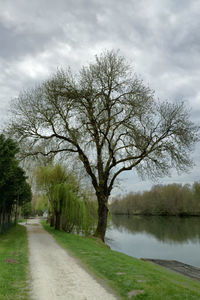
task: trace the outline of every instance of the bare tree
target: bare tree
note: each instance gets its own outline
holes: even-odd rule
[[[39,154],[48,155],[60,153],[70,153],[76,155],[82,163],[89,177],[95,190],[98,202],[98,224],[95,235],[103,240],[106,232],[108,208],[108,198],[118,175],[134,168],[142,175],[147,175],[155,177],[169,174],[170,168],[174,167],[178,170],[186,170],[192,163],[189,157],[192,146],[197,139],[197,128],[189,119],[189,115],[183,103],[171,104],[167,102],[161,102],[155,101],[152,90],[145,86],[142,81],[132,74],[130,65],[116,51],[107,51],[96,57],[95,62],[81,69],[78,75],[74,75],[70,70],[60,70],[50,78],[34,89],[23,92],[13,104],[12,108],[14,117],[9,130],[21,143],[21,147],[25,157]]]

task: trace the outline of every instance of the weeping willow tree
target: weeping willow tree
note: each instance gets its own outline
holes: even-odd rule
[[[90,232],[93,227],[94,229],[94,218],[89,209],[87,204],[86,199],[78,197],[73,191],[71,186],[67,183],[63,183],[55,185],[53,197],[54,199],[57,216],[58,224],[56,224],[56,228],[60,224],[63,230],[67,232],[77,232],[77,233],[81,232],[86,234]]]
[[[40,195],[36,195],[37,198],[35,199],[37,199],[34,207],[35,211],[41,214],[41,212],[43,212],[48,209],[48,198],[46,194],[42,194]]]
[[[78,195],[79,189],[78,184],[73,175],[67,173],[65,169],[61,165],[57,164],[58,165],[50,165],[46,166],[38,167],[35,172],[37,186],[38,190],[42,193],[42,197],[47,198],[48,204],[48,210],[50,217],[50,222],[51,226],[55,226],[55,229],[61,230],[61,228],[67,232],[73,231],[87,233],[94,227],[95,221],[94,205],[84,198]]]
[[[59,221],[60,219],[58,212],[56,210],[56,204],[53,197],[54,193],[55,186],[62,183],[66,182],[67,178],[66,170],[59,165],[52,166],[54,165],[48,165],[46,166],[41,166],[37,167],[34,173],[36,180],[37,187],[40,192],[47,197],[48,201],[48,209],[50,221],[51,226],[55,226],[58,230],[60,227]]]

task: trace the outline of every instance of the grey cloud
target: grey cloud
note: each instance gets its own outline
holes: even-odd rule
[[[5,59],[14,60],[19,59],[27,53],[31,53],[33,55],[41,51],[46,47],[47,47],[46,43],[48,42],[48,37],[44,34],[38,34],[29,32],[25,34],[21,32],[18,33],[13,30],[11,30],[2,26],[0,26],[0,44],[4,46],[0,48],[0,56]]]
[[[57,66],[71,66],[76,70],[93,59],[93,55],[107,48],[121,49],[121,54],[126,56],[135,68],[136,72],[144,78],[144,82],[155,90],[155,95],[161,99],[177,100],[184,99],[191,107],[192,119],[199,124],[200,108],[199,80],[200,76],[200,37],[199,33],[200,23],[200,0],[189,1],[159,0],[128,0],[124,1],[116,0],[103,1],[97,0],[61,0],[57,1],[51,0],[38,0],[32,1],[22,0],[8,1],[0,1],[0,83],[1,87],[0,98],[0,125],[5,122],[10,99],[17,96],[21,89],[32,86],[37,82],[47,77],[50,73],[55,71]],[[142,185],[136,181],[137,188]],[[129,179],[126,184],[132,185]]]

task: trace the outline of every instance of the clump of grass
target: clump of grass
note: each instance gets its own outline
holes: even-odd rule
[[[26,228],[19,225],[11,227],[5,234],[0,235],[0,300],[29,300],[29,291],[27,281],[28,273],[27,275],[28,257],[28,252],[27,239]]]
[[[94,238],[88,238],[66,233],[61,231],[56,231],[43,222],[44,228],[53,235],[58,243],[68,250],[78,258],[92,271],[98,276],[106,281],[117,293],[123,299],[147,299],[158,300],[162,299],[167,300],[200,299],[200,282],[185,277],[174,272],[153,264],[149,262],[145,262],[140,260],[115,251],[113,251],[100,241]]]

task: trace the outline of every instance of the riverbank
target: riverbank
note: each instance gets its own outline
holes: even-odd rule
[[[154,300],[167,299],[200,299],[200,284],[196,281],[167,270],[151,263],[145,262],[111,250],[97,239],[90,238],[86,238],[53,230],[48,225],[44,224],[45,229],[53,235],[57,242],[69,251],[82,262],[84,266],[94,273],[104,282],[111,286],[122,299],[150,299]],[[0,300],[25,300],[29,299],[29,285],[27,279],[28,275],[27,271],[28,259],[27,236],[25,227],[17,225],[4,234],[0,236]]]
[[[140,258],[145,261],[149,261],[156,264],[163,266],[177,272],[186,276],[189,277],[193,278],[200,281],[200,268],[195,267],[175,260],[168,260],[158,259]]]
[[[81,237],[52,229],[48,225],[43,222],[43,225],[46,230],[53,235],[56,240],[61,246],[69,251],[83,263],[88,269],[96,274],[100,278],[108,283],[124,300],[133,297],[140,299],[150,299],[154,300],[167,299],[200,299],[200,286],[199,282],[185,277],[156,265],[136,259],[115,251],[110,250],[107,246],[97,239]]]
[[[28,252],[27,237],[26,228],[23,226],[17,225],[12,227],[5,233],[0,235],[0,300],[25,300],[29,299],[28,276],[27,268],[28,266]]]
[[[184,217],[200,217],[200,214],[198,213],[194,214],[196,213],[187,214],[189,213],[178,213],[174,214],[170,213],[172,214],[164,213],[144,213],[136,212],[134,213],[112,213],[112,215],[117,216],[125,216],[129,217],[131,216],[148,217],[153,217],[151,216],[156,217],[181,217],[179,218]]]

